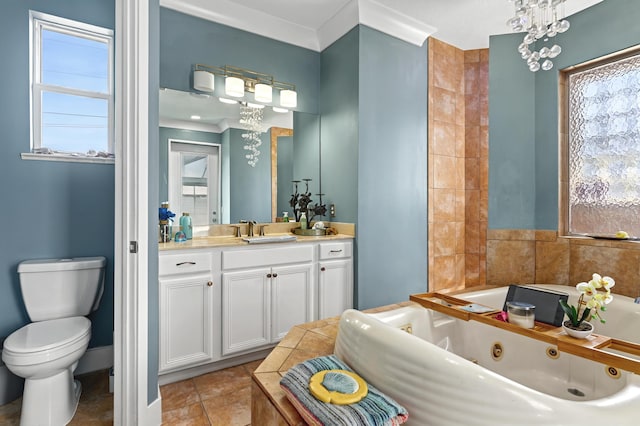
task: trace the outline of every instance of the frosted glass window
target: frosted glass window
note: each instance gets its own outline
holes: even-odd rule
[[[569,161],[569,234],[609,234],[623,230],[634,236],[640,236],[640,54],[629,57],[568,75]]]
[[[114,112],[113,81],[113,31],[108,29],[37,12],[31,10],[31,106],[32,114],[31,147],[33,152],[78,157],[111,157],[114,152],[113,136]]]

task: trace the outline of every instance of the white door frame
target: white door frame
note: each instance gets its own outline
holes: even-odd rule
[[[153,409],[149,409],[147,389],[148,383],[148,183],[149,49],[149,0],[116,0],[115,98],[116,102],[115,143],[115,211],[114,296],[114,369],[115,373],[114,402],[114,425],[143,425],[160,424],[160,404],[153,404]],[[131,241],[137,243],[137,253],[130,252]]]

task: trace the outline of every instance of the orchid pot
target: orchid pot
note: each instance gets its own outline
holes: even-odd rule
[[[602,323],[606,323],[600,313],[606,311],[605,305],[609,304],[613,298],[610,289],[615,285],[615,281],[610,277],[607,276],[603,277],[594,272],[590,281],[577,284],[576,288],[580,294],[577,306],[570,305],[561,299],[559,302],[568,319],[563,322],[563,328],[569,336],[577,338],[587,338],[594,331],[594,326],[587,320],[597,319]]]

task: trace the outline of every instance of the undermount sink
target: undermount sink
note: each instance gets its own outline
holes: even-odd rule
[[[265,243],[284,242],[295,241],[297,236],[291,235],[278,235],[270,236],[265,236],[243,237],[242,239],[250,244]]]

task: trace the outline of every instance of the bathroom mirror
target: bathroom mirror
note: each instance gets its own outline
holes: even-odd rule
[[[277,113],[266,107],[263,111],[263,127],[268,129],[261,137],[260,156],[254,168],[248,164],[242,134],[246,133],[239,121],[239,105],[224,104],[212,96],[161,88],[159,119],[160,124],[159,195],[161,201],[168,200],[170,191],[176,192],[180,182],[169,175],[170,140],[178,140],[195,146],[205,144],[219,147],[219,208],[198,216],[208,218],[208,224],[236,223],[241,220],[254,220],[258,222],[272,222],[286,210],[293,217],[289,201],[294,190],[293,180],[299,180],[298,189],[302,193],[306,187],[304,179],[309,179],[309,192],[314,203],[319,202],[320,182],[320,120],[319,115],[301,112]],[[170,209],[178,216],[182,214],[170,205]],[[194,223],[195,227],[206,223]]]

